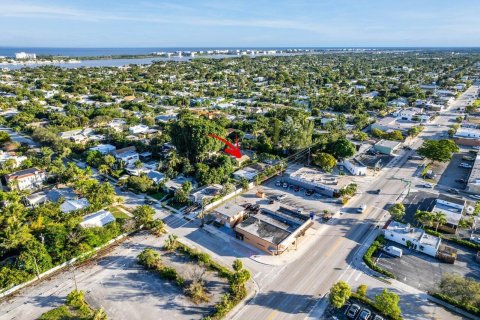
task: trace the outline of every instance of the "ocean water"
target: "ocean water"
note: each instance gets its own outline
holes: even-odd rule
[[[277,50],[286,49],[288,48],[251,48],[253,47],[246,48],[240,47],[236,48],[206,47],[202,48],[196,47],[187,48],[189,47],[163,48],[159,47],[155,48],[82,48],[58,48],[36,47],[0,47],[0,56],[14,57],[16,52],[22,52],[35,53],[39,56],[48,56],[53,55],[57,56],[80,57],[110,56],[113,55],[136,55],[149,54],[155,52],[195,51],[199,51],[231,49],[273,50]],[[299,49],[308,49],[306,48],[296,48]]]

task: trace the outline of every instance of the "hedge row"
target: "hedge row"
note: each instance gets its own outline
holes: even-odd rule
[[[427,293],[436,298],[446,302],[454,306],[467,312],[475,315],[480,316],[480,309],[474,306],[468,304],[464,304],[457,300],[446,295],[439,293],[431,292]]]
[[[364,304],[368,305],[371,308],[376,312],[379,313],[386,318],[390,319],[391,320],[403,320],[402,316],[396,317],[387,316],[383,315],[383,311],[379,309],[378,308],[375,304],[374,301],[371,300],[367,297],[360,295],[355,292],[352,292],[350,297],[354,299],[358,300]]]
[[[233,272],[228,268],[211,259],[210,255],[206,253],[203,253],[184,244],[178,241],[178,246],[177,251],[187,255],[194,260],[199,261],[205,264],[210,270],[217,271],[219,276],[224,278],[228,278],[232,276]]]
[[[363,260],[367,265],[371,269],[388,277],[391,278],[395,279],[395,275],[391,272],[380,267],[375,264],[372,259],[372,255],[379,249],[382,247],[382,243],[384,242],[384,238],[381,234],[380,236],[376,238],[376,239],[368,249],[364,255]]]

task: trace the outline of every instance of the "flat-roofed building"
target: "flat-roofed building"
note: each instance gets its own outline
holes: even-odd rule
[[[384,140],[382,139],[374,145],[373,149],[383,154],[385,154],[390,155],[395,153],[395,151],[399,149],[402,144],[402,143],[398,141]]]
[[[287,181],[292,184],[308,189],[312,189],[316,192],[332,197],[337,195],[340,189],[348,185],[351,180],[346,176],[338,176],[322,172],[316,169],[307,167],[290,167],[286,172]]]
[[[289,209],[281,207],[276,211],[273,211],[265,209],[261,209],[258,213],[249,217],[240,223],[234,228],[237,238],[250,244],[271,255],[278,255],[288,250],[293,247],[297,247],[298,242],[305,232],[313,223],[308,217]]]
[[[477,155],[470,174],[469,178],[467,182],[467,186],[466,190],[471,193],[476,194],[480,194],[480,155]]]
[[[441,194],[440,194],[436,201],[435,205],[431,211],[432,212],[439,212],[444,213],[446,217],[447,223],[439,226],[439,229],[451,233],[456,233],[459,223],[463,215],[463,211],[465,207],[465,200],[458,198],[451,197]]]
[[[411,248],[418,251],[434,257],[437,255],[437,252],[441,243],[441,239],[437,237],[427,234],[423,229],[411,227],[409,224],[403,224],[396,221],[391,220],[383,227],[383,232],[386,239]]]
[[[228,202],[214,209],[212,213],[216,218],[216,222],[229,227],[234,227],[236,223],[242,220],[245,212],[245,209],[241,206],[234,203],[228,203]]]
[[[454,135],[454,140],[457,144],[471,146],[480,146],[480,129],[465,127],[460,127]]]

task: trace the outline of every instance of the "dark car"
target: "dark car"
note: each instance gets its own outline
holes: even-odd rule
[[[247,203],[243,205],[244,208],[248,210],[249,209],[253,206],[252,205],[251,203]]]
[[[347,318],[354,319],[359,311],[360,311],[360,306],[356,304],[352,304],[348,310],[346,314]]]
[[[453,188],[451,188],[446,191],[452,194],[459,194],[459,191]]]
[[[268,203],[270,204],[274,204],[275,201],[273,199],[269,199]]]
[[[146,204],[150,205],[156,203],[154,201],[149,199],[145,199],[144,202]]]
[[[260,206],[261,205],[256,204],[254,205],[253,205],[248,209],[251,211],[255,211],[259,210]]]
[[[466,179],[456,179],[455,181],[459,183],[466,183],[467,182]]]
[[[297,192],[301,189],[300,188],[299,186],[295,186],[294,189],[295,192]]]
[[[306,196],[310,196],[313,195],[314,191],[315,190],[308,189],[310,190],[306,190],[305,194]]]
[[[381,189],[379,189],[375,190],[376,195],[377,194],[380,194],[381,193]]]
[[[371,316],[371,311],[367,309],[363,309],[360,313],[357,319],[360,320],[369,320]]]

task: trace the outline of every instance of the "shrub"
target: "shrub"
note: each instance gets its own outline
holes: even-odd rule
[[[430,295],[436,298],[444,301],[452,305],[470,313],[475,315],[480,316],[480,309],[476,307],[469,304],[462,303],[459,301],[446,295],[440,293],[432,292],[428,292]]]
[[[366,252],[363,257],[364,262],[366,263],[369,268],[390,278],[391,278],[395,279],[395,275],[391,272],[382,268],[377,266],[372,260],[372,256],[377,250],[381,248],[381,247],[384,242],[384,238],[383,236],[379,236],[373,243]]]

